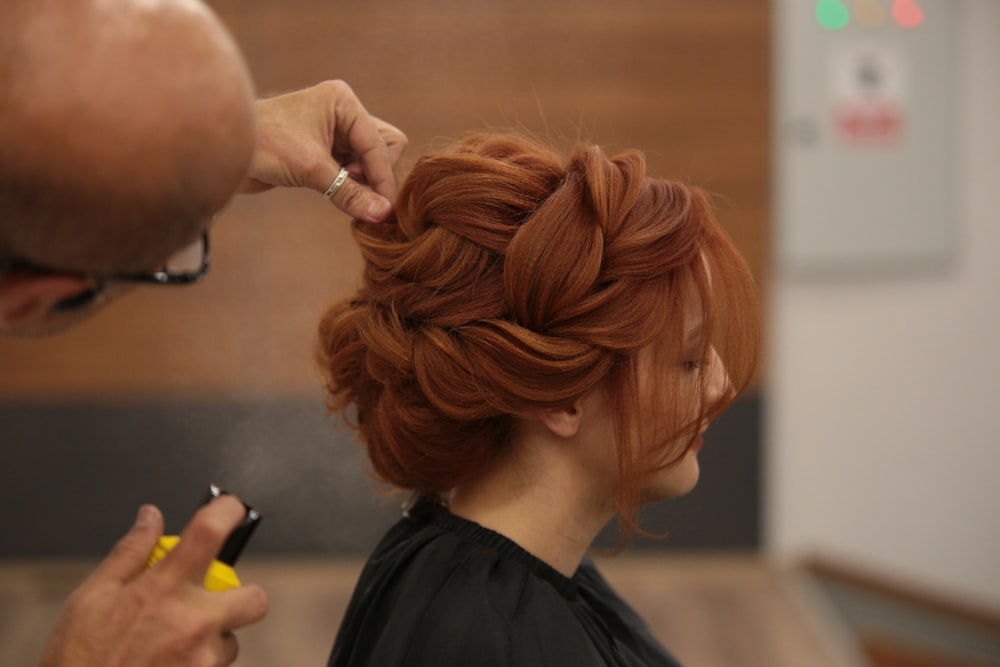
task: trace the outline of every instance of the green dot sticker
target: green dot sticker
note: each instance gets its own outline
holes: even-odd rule
[[[839,30],[847,26],[850,21],[850,12],[846,5],[840,0],[818,0],[816,7],[815,14],[820,25],[829,30]]]

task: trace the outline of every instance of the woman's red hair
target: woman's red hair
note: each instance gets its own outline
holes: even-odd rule
[[[668,425],[674,433],[690,433],[693,441],[702,420],[720,412],[748,385],[757,358],[758,310],[753,280],[745,262],[713,218],[706,196],[698,189],[676,182],[646,177],[644,156],[634,150],[610,159],[595,145],[579,145],[567,159],[534,141],[514,134],[479,133],[419,160],[400,190],[394,222],[371,224],[355,221],[353,228],[365,261],[364,286],[352,297],[332,305],[320,323],[319,360],[327,376],[330,409],[341,412],[354,408],[350,423],[359,430],[378,478],[396,487],[439,496],[479,476],[508,444],[515,421],[546,408],[564,407],[600,386],[609,395],[615,414],[619,466],[616,504],[624,531],[634,528],[644,477],[664,463],[663,452],[647,460],[632,447],[632,426],[641,420],[636,359],[640,350],[655,343],[667,356],[679,354],[686,313],[695,297],[706,327],[700,358],[707,359],[713,344],[727,368],[733,385],[724,400],[709,405],[696,397],[675,397],[675,403],[696,401],[698,419]]]

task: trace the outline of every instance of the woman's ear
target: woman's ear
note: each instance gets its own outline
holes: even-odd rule
[[[81,277],[57,275],[25,276],[0,278],[0,331],[15,331],[38,324],[48,317],[53,307],[90,289],[90,285],[87,279]]]
[[[551,432],[558,437],[567,438],[574,437],[579,430],[583,415],[582,401],[578,400],[565,408],[555,408],[540,410],[537,415],[537,419]]]

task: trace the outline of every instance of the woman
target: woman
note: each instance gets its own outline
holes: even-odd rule
[[[478,134],[419,160],[400,191],[395,224],[354,224],[365,261],[365,284],[352,298],[331,306],[320,326],[320,361],[327,374],[331,409],[351,413],[379,480],[414,493],[415,502],[377,547],[361,575],[328,664],[338,666],[677,665],[636,614],[610,588],[585,554],[599,531],[616,514],[625,540],[642,504],[688,493],[699,477],[697,455],[706,426],[749,384],[757,354],[758,314],[752,278],[744,262],[713,218],[704,193],[679,183],[648,178],[642,154],[632,151],[609,160],[596,146],[582,145],[567,159],[526,138],[506,134]]]

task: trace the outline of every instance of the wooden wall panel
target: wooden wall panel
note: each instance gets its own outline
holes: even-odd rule
[[[408,159],[416,157],[441,139],[486,126],[518,126],[554,139],[587,138],[607,146],[646,148],[651,172],[701,184],[719,195],[720,217],[765,283],[769,252],[768,3],[764,0],[672,0],[608,2],[585,0],[485,0],[351,3],[322,0],[218,0],[212,3],[242,44],[262,95],[297,88],[327,78],[343,78],[353,85],[370,110],[403,128],[411,138]],[[0,399],[171,397],[190,394],[217,396],[316,395],[319,385],[310,357],[315,324],[325,304],[353,287],[360,264],[343,217],[313,192],[288,191],[238,198],[219,222],[214,236],[215,265],[206,284],[180,289],[143,288],[76,331],[43,341],[0,341]]]

